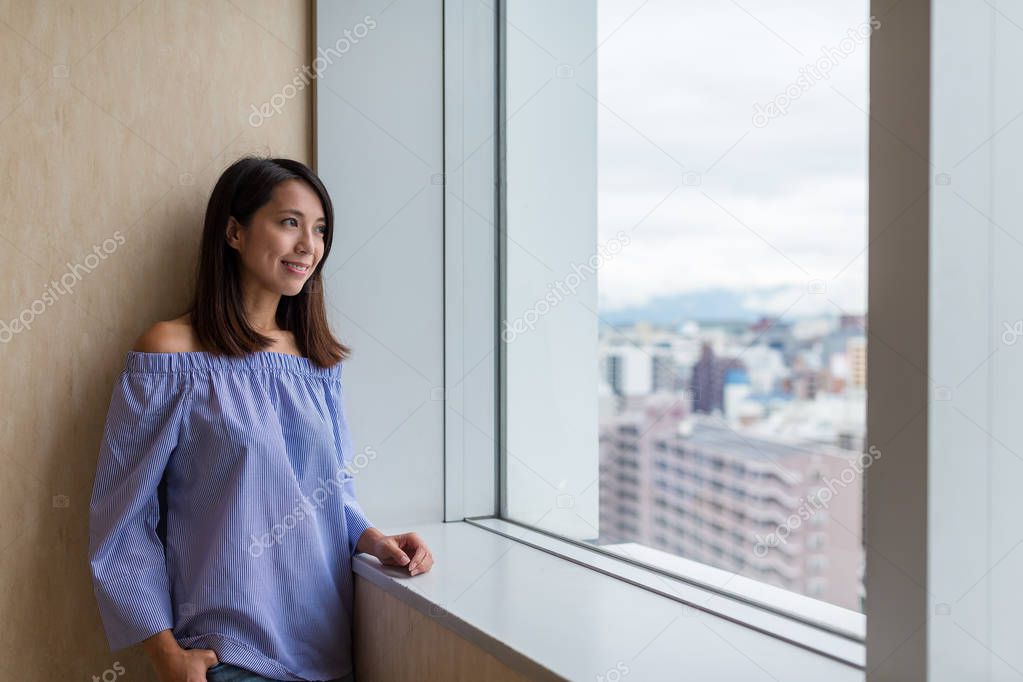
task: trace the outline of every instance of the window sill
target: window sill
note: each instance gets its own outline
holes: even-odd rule
[[[631,679],[666,679],[678,675],[680,666],[688,679],[759,679],[863,681],[863,671],[854,665],[740,623],[731,617],[709,612],[701,601],[725,600],[720,594],[652,572],[661,588],[656,591],[604,573],[608,561],[632,576],[642,569],[610,557],[601,557],[600,565],[584,566],[567,555],[574,545],[563,542],[564,556],[505,535],[469,522],[423,524],[414,528],[432,549],[436,563],[430,572],[410,578],[399,569],[383,566],[373,557],[360,553],[353,564],[355,573],[442,624],[518,671],[535,679],[601,679],[627,665]],[[863,660],[862,644],[814,629],[815,645],[854,660]],[[786,634],[796,636],[812,626],[788,621]],[[380,529],[387,534],[407,529]]]

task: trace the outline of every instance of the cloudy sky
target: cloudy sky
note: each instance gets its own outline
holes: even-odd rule
[[[869,31],[867,3],[835,0],[737,0],[598,0],[598,63],[599,240],[636,225],[630,246],[603,266],[600,273],[601,307],[606,310],[645,304],[654,297],[724,288],[741,294],[750,308],[768,315],[788,310],[813,280],[824,280],[826,295],[806,295],[787,314],[794,317],[838,310],[825,296],[852,314],[866,311],[867,40],[850,40],[850,31]],[[790,103],[788,112],[757,127],[752,122],[755,104],[766,106],[823,57],[825,48],[834,48],[829,78],[808,75],[808,83]]]

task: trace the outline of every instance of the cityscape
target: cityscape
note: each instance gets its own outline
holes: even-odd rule
[[[642,321],[602,328],[599,344],[600,537],[597,545],[633,543],[726,570],[852,610],[863,611],[862,472],[879,453],[864,454],[866,391],[865,315],[840,315],[791,320],[763,317],[753,322],[689,321],[673,326]]]

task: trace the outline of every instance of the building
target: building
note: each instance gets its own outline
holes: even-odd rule
[[[857,453],[811,442],[739,433],[720,418],[689,413],[684,405],[660,398],[640,409],[611,418],[601,427],[600,543],[637,542],[852,609],[860,609],[861,518],[862,489]]]
[[[724,410],[724,391],[726,374],[732,369],[740,369],[745,371],[745,365],[739,360],[732,358],[718,357],[709,343],[703,343],[700,358],[692,367],[690,386],[693,393],[694,411],[708,414]]]

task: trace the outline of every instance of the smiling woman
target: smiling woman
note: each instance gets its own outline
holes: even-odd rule
[[[328,328],[322,282],[322,266],[329,255],[333,239],[333,207],[329,194],[316,174],[299,162],[288,159],[262,159],[245,156],[226,170],[215,187],[207,207],[198,275],[190,313],[201,348],[221,349],[231,356],[271,348],[277,340],[270,335],[291,332],[297,352],[323,367],[345,359],[351,350],[336,340]]]
[[[415,532],[388,536],[372,526],[355,496],[353,466],[357,460],[345,413],[340,370],[351,351],[333,337],[326,318],[321,273],[331,246],[333,214],[330,198],[318,176],[296,160],[245,157],[227,169],[214,187],[205,217],[195,296],[190,310],[173,321],[158,323],[138,339],[113,390],[90,507],[90,565],[101,614],[112,651],[143,641],[160,679],[260,680],[352,680],[353,555],[362,551],[413,576],[431,569],[432,553]]]

